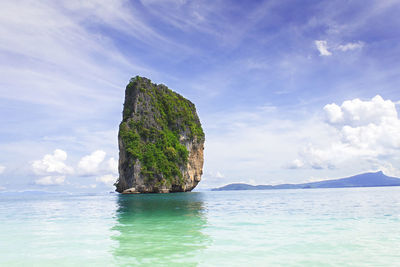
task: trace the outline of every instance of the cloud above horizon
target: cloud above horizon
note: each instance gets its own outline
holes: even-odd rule
[[[353,50],[360,49],[364,46],[364,43],[360,41],[359,41],[355,43],[348,43],[343,45],[339,45],[337,48],[338,50],[345,51],[349,51]]]
[[[118,173],[118,161],[116,160],[112,157],[108,160],[107,164],[108,162],[108,168],[111,173],[116,174]]]
[[[332,54],[328,49],[327,41],[321,40],[316,40],[315,43],[316,46],[318,51],[319,51],[321,57],[322,56],[331,56]]]
[[[399,21],[400,3],[395,1],[356,0],[345,4],[338,0],[310,3],[279,1],[161,1],[151,0],[135,1],[115,0],[111,2],[98,0],[86,1],[21,1],[0,1],[0,84],[0,152],[1,166],[6,166],[0,184],[8,190],[53,185],[52,190],[97,190],[118,176],[118,128],[121,118],[125,86],[131,77],[139,74],[166,85],[190,100],[195,104],[206,133],[204,180],[210,185],[240,181],[259,183],[299,182],[314,177],[341,177],[373,168],[397,169],[397,119],[389,102],[399,101],[400,66]],[[347,158],[349,163],[339,157],[340,152]],[[373,99],[378,94],[383,100]]]
[[[5,171],[6,167],[2,165],[0,165],[0,174],[1,174]]]
[[[67,161],[67,153],[61,149],[57,149],[51,154],[46,154],[41,160],[37,160],[33,161],[31,166],[33,171],[35,175],[41,176],[45,175],[45,176],[35,180],[35,184],[44,186],[53,185],[63,185],[66,178],[66,175],[71,174],[74,172],[73,168],[65,164],[66,159]]]
[[[323,56],[331,56],[334,54],[330,51],[334,50],[338,51],[338,50],[343,52],[355,50],[363,48],[364,44],[364,42],[360,41],[353,43],[351,43],[341,44],[335,47],[330,47],[328,46],[328,42],[325,40],[317,40],[313,43],[315,43],[316,47],[320,54],[318,55]]]
[[[82,157],[74,168],[67,164],[67,152],[57,148],[53,153],[44,155],[42,159],[33,161],[30,165],[35,176],[41,176],[35,179],[34,184],[41,186],[51,186],[68,184],[76,188],[96,188],[96,184],[75,183],[67,182],[67,177],[71,178],[83,178],[89,182],[98,182],[110,186],[116,181],[118,172],[118,163],[112,156],[106,160],[106,152],[102,150],[96,150],[90,154]]]
[[[110,174],[106,174],[96,178],[96,181],[99,182],[100,182],[108,186],[113,186],[113,185],[117,180],[117,178],[119,178],[114,175]]]
[[[348,100],[343,102],[340,106],[334,103],[328,104],[324,107],[325,121],[330,127],[334,129],[336,134],[330,143],[321,148],[310,143],[300,151],[300,159],[296,159],[291,166],[299,168],[309,167],[317,169],[332,168],[339,168],[345,164],[356,161],[361,165],[369,165],[371,169],[381,169],[392,175],[399,175],[400,169],[396,167],[395,160],[400,159],[400,121],[394,101],[384,99],[378,95],[369,100],[363,101],[359,99]]]
[[[104,161],[106,154],[107,153],[101,150],[96,150],[89,155],[85,156],[79,161],[78,166],[78,170],[84,175],[94,175],[98,173],[100,164]]]
[[[40,178],[36,180],[35,179],[35,184],[43,186],[44,186],[63,185],[65,181],[66,177],[67,176],[47,176]]]
[[[32,162],[32,169],[34,173],[38,175],[49,174],[70,174],[74,172],[73,168],[69,166],[66,165],[65,162],[67,159],[67,153],[64,151],[60,149],[55,149],[57,150],[54,150],[53,154],[47,154],[40,160],[36,160]]]

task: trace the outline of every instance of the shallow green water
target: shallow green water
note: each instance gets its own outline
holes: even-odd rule
[[[400,266],[400,187],[380,188],[252,191],[217,192],[202,192],[156,195],[71,195],[49,194],[45,195],[25,194],[0,194],[0,266],[198,266]]]

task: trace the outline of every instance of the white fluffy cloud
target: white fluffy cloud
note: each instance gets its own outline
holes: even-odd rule
[[[60,149],[55,149],[57,150],[54,150],[53,154],[46,154],[41,160],[37,160],[33,161],[32,166],[33,172],[38,175],[53,174],[70,174],[74,171],[72,167],[66,165],[65,162],[67,158],[67,153],[64,151]]]
[[[95,151],[89,155],[83,157],[78,164],[78,168],[80,172],[86,175],[93,175],[99,172],[99,168],[100,164],[104,161],[106,154],[107,153],[101,150],[97,150]]]
[[[369,101],[363,101],[356,99],[349,101],[345,101],[339,108],[339,113],[332,115],[332,104],[325,106],[324,110],[331,110],[327,112],[327,120],[331,125],[339,130],[342,143],[347,144],[358,149],[369,150],[371,154],[383,155],[391,153],[400,148],[400,123],[394,101],[388,100],[384,100],[381,96],[377,95]]]
[[[333,138],[330,144],[324,147],[320,147],[310,144],[299,153],[300,157],[293,166],[300,168],[304,166],[311,167],[317,169],[335,168],[349,162],[355,162],[377,169],[384,169],[390,174],[395,174],[399,166],[391,162],[400,158],[400,122],[394,101],[384,99],[378,95],[370,100],[364,101],[357,99],[345,101],[340,105],[334,104],[329,104],[324,107],[326,119],[326,123],[335,130],[336,134]]]
[[[335,103],[326,105],[324,109],[328,123],[340,126],[347,125],[354,127],[357,126],[364,126],[371,123],[378,125],[388,122],[398,121],[398,115],[396,110],[395,103],[390,100],[384,100],[381,96],[377,95],[369,101],[363,101],[359,99],[344,101],[340,107]]]
[[[364,45],[364,43],[360,41],[353,43],[349,43],[342,45],[340,45],[336,48],[339,50],[344,51],[348,51],[352,50],[361,49]]]
[[[1,165],[0,166],[0,174],[2,174],[6,168],[5,166]]]
[[[115,176],[111,174],[106,174],[108,175],[104,175],[96,178],[96,181],[99,182],[104,183],[106,185],[112,186],[116,181],[117,180],[117,176],[116,178]]]
[[[44,186],[53,185],[60,185],[64,184],[66,177],[65,175],[73,173],[73,167],[67,166],[65,162],[67,158],[67,153],[61,149],[57,149],[51,154],[46,154],[41,160],[37,160],[32,163],[32,167],[33,171],[36,175],[47,175],[36,180],[35,179],[35,184]]]
[[[317,40],[316,39],[315,44],[320,54],[320,56],[329,56],[333,54],[328,50],[328,48],[327,41],[321,40]]]
[[[46,186],[51,185],[60,185],[64,184],[65,178],[67,177],[63,176],[47,176],[40,178],[36,180],[35,179],[35,184],[40,185]]]

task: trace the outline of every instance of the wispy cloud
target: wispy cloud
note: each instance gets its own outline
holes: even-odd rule
[[[397,14],[400,6],[396,1],[357,1],[344,5],[338,0],[307,5],[276,0],[259,2],[154,0],[132,1],[119,0],[61,1],[45,1],[1,1],[0,6],[0,96],[1,122],[0,137],[0,163],[7,167],[7,173],[21,178],[6,178],[1,181],[31,183],[32,179],[45,178],[40,183],[74,185],[89,188],[93,185],[103,185],[103,181],[117,176],[118,143],[117,134],[126,83],[132,75],[140,74],[167,85],[195,103],[206,131],[206,169],[215,175],[205,179],[245,181],[253,179],[258,183],[266,183],[265,179],[292,180],[293,170],[281,168],[297,168],[299,177],[340,174],[340,169],[328,168],[336,162],[325,158],[324,152],[333,143],[340,143],[341,129],[334,127],[346,116],[342,105],[331,106],[331,123],[325,123],[318,117],[327,103],[340,103],[347,99],[368,99],[377,94],[393,101],[398,100],[399,49],[395,38],[399,35]],[[68,155],[65,165],[75,169],[74,175],[61,173],[42,173],[32,178],[32,165],[27,163],[41,158],[61,146]],[[107,153],[95,171],[86,172],[84,180],[78,167],[80,159],[97,150]],[[313,168],[300,155],[314,155]],[[336,151],[346,150],[346,145],[335,147]],[[217,178],[218,171],[225,177]]]
[[[349,43],[341,45],[338,46],[337,49],[343,51],[349,51],[353,50],[360,49],[364,46],[364,43],[360,41],[359,41],[355,43]]]
[[[330,52],[334,50],[336,51],[340,51],[344,52],[349,51],[360,49],[364,46],[364,42],[359,41],[354,43],[349,43],[343,44],[337,45],[339,46],[329,48],[331,51],[328,50],[328,41],[319,40],[315,41],[315,42],[316,47],[320,54],[320,56],[330,56],[334,53]]]
[[[0,165],[0,174],[1,174],[5,171],[6,167],[2,165]]]
[[[315,139],[322,140],[331,134],[327,131],[321,120],[310,114],[307,119],[296,120],[282,117],[278,115],[282,111],[278,108],[255,108],[246,112],[232,112],[225,114],[216,114],[211,118],[205,118],[209,121],[213,121],[213,124],[206,125],[207,139],[206,137],[205,167],[206,173],[212,173],[215,175],[207,175],[209,184],[213,179],[215,183],[221,183],[215,174],[219,171],[223,172],[224,176],[234,181],[251,178],[258,184],[264,184],[276,179],[298,179],[302,178],[300,173],[298,177],[293,177],[291,172],[282,168],[289,158],[295,158],[297,151],[301,149],[302,144],[307,140]],[[217,129],[225,129],[221,132]]]
[[[315,44],[320,54],[320,56],[330,56],[333,54],[329,51],[328,50],[328,46],[327,41],[321,40],[317,40],[316,39]]]
[[[35,179],[35,184],[43,186],[63,185],[66,177],[64,176],[47,176],[40,178],[36,180]]]
[[[25,2],[21,4],[14,2],[1,2],[0,30],[2,37],[0,44],[2,63],[0,68],[4,74],[2,78],[3,90],[0,90],[1,97],[15,100],[60,107],[64,110],[87,107],[89,103],[112,101],[118,101],[119,97],[116,93],[122,89],[129,76],[138,73],[156,73],[154,69],[149,68],[137,58],[128,57],[118,49],[108,33],[100,30],[93,31],[91,27],[109,27],[127,32],[133,35],[142,43],[149,42],[159,42],[164,40],[136,17],[124,1],[113,1],[112,5],[99,1],[88,1],[82,3],[75,1],[68,1],[57,4],[49,1],[33,2]],[[72,108],[70,103],[77,103]]]

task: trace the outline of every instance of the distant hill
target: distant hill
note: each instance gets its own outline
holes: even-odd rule
[[[239,183],[230,184],[219,188],[212,189],[212,191],[218,191],[241,190],[252,190],[287,189],[298,189],[321,188],[334,188],[357,187],[370,187],[393,186],[400,186],[400,179],[398,178],[386,176],[382,171],[377,172],[361,174],[345,178],[306,183],[296,184],[265,185],[258,185],[254,186],[249,184]]]

